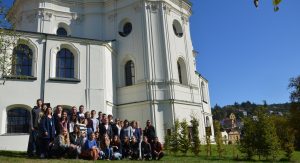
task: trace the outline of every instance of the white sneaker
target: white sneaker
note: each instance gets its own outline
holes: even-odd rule
[[[45,158],[45,154],[42,153],[40,156],[41,159],[44,159]]]

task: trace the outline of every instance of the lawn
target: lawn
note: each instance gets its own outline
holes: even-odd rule
[[[153,162],[167,162],[174,163],[178,162],[182,163],[199,162],[249,162],[271,162],[269,161],[258,161],[257,158],[255,160],[249,161],[243,161],[242,155],[235,149],[229,146],[226,147],[226,151],[223,158],[219,159],[217,152],[215,150],[215,146],[213,146],[213,150],[212,155],[211,157],[207,158],[204,150],[204,146],[202,146],[202,150],[200,154],[200,156],[196,157],[192,154],[190,153],[189,152],[187,156],[183,156],[179,154],[176,156],[172,156],[168,154],[160,161],[150,161]],[[42,160],[37,158],[30,158],[32,159],[27,158],[26,153],[24,152],[0,151],[0,162],[10,162],[14,163],[18,162],[25,163],[39,162],[44,163],[64,163],[73,162],[77,163],[88,162],[90,161],[81,160],[61,159]],[[300,163],[300,151],[298,151],[294,153],[293,158],[293,162]],[[117,162],[121,162],[119,163],[128,162],[139,162],[137,161],[124,160],[120,161],[114,161]],[[283,152],[280,156],[279,160],[283,158],[285,158]],[[233,157],[233,152],[235,156],[235,158],[238,157],[238,160],[234,160]],[[288,162],[286,161],[280,161],[283,162]],[[100,162],[102,161],[97,161]]]

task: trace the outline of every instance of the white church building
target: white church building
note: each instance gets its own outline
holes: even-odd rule
[[[196,71],[196,53],[193,48],[190,30],[191,3],[187,0],[15,0],[7,16],[10,21],[16,18],[16,28],[20,35],[21,42],[13,52],[17,59],[22,61],[14,64],[10,75],[5,76],[6,83],[0,86],[0,150],[13,150],[26,151],[28,142],[30,114],[32,108],[35,104],[37,99],[41,98],[52,106],[61,105],[66,109],[76,106],[84,105],[87,111],[94,110],[110,114],[121,119],[138,120],[144,129],[146,120],[150,119],[155,127],[157,135],[162,142],[165,135],[172,127],[175,119],[190,121],[190,114],[196,115],[200,122],[199,133],[202,140],[209,128],[213,134],[212,117],[208,88],[208,81]],[[25,49],[25,51],[18,51],[18,47]],[[0,84],[5,79],[1,77]]]

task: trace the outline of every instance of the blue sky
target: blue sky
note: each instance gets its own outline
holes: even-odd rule
[[[300,0],[283,0],[278,13],[273,12],[272,0],[261,0],[260,6],[257,10],[253,5],[253,0],[191,0],[193,3],[193,14],[190,21],[194,49],[199,52],[197,59],[197,68],[199,72],[209,80],[210,88],[211,106],[218,104],[222,106],[245,101],[260,103],[265,100],[269,103],[281,103],[289,101],[289,91],[287,87],[290,78],[300,74],[300,12],[299,8],[300,4]],[[4,0],[5,3],[10,4],[13,0]]]
[[[289,82],[289,78],[294,77],[300,74],[300,12],[299,8],[300,4],[300,0],[284,0],[280,6],[280,12],[273,12],[272,0],[261,0],[260,8],[256,9],[253,5],[253,0],[192,0],[193,4],[193,15],[191,18],[191,29],[194,48],[199,52],[197,67],[198,71],[209,80],[210,88],[211,106],[218,104],[222,106],[248,100],[252,102],[261,103],[265,100],[269,103],[281,103],[289,101],[289,91],[287,88]]]

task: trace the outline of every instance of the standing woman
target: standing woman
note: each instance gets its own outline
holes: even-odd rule
[[[72,114],[71,117],[69,124],[69,133],[73,133],[75,128],[75,127],[78,123],[77,115],[76,114]]]
[[[59,133],[64,130],[67,130],[68,132],[69,126],[68,115],[66,111],[63,111],[62,114],[62,116],[59,123],[59,130],[60,132]]]
[[[124,126],[121,130],[120,137],[122,142],[126,136],[130,139],[133,135],[133,131],[131,126],[129,125],[129,121],[127,120],[124,121]]]
[[[91,118],[91,114],[88,110],[85,114],[86,123],[88,124],[86,124],[87,130],[87,137],[89,138],[91,133],[93,133],[93,122]]]
[[[49,153],[49,144],[54,140],[55,134],[55,130],[54,119],[52,115],[52,108],[50,107],[48,107],[45,112],[45,114],[41,120],[41,124],[40,128],[41,132],[41,153],[40,158],[45,158],[45,156],[47,157]]]
[[[136,138],[138,143],[140,143],[141,139],[141,135],[142,135],[140,128],[138,128],[138,124],[137,121],[132,121],[132,124],[133,136],[135,136],[135,138]]]

